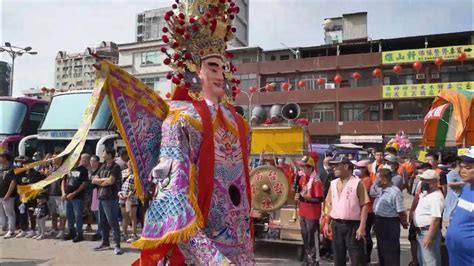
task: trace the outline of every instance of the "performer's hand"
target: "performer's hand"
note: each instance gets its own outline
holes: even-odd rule
[[[299,195],[300,194],[296,193],[294,199],[296,201],[300,200],[299,199]]]
[[[71,200],[74,198],[74,194],[73,193],[69,193],[66,195],[66,199]]]

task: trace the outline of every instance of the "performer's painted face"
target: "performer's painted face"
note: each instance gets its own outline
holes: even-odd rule
[[[201,79],[203,91],[213,96],[220,97],[224,96],[224,78],[223,74],[225,65],[222,59],[218,57],[211,57],[204,59],[201,63],[201,67],[198,73],[200,79]]]

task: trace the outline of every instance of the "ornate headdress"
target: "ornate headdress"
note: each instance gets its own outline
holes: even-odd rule
[[[161,50],[166,56],[163,63],[171,67],[174,71],[168,74],[167,78],[171,80],[175,87],[172,94],[171,99],[176,100],[182,100],[201,99],[200,92],[202,88],[197,75],[197,70],[200,66],[202,60],[209,57],[217,56],[223,59],[227,66],[224,75],[226,82],[225,94],[227,99],[230,100],[234,97],[237,89],[235,85],[240,82],[232,77],[236,69],[229,61],[233,55],[225,51],[227,47],[226,43],[233,38],[236,30],[232,25],[232,21],[239,11],[239,7],[231,0],[176,0],[176,3],[172,5],[172,10],[166,12],[164,18],[167,22],[168,26],[161,29],[165,33],[162,37],[163,42],[168,43],[173,52],[168,51],[164,46]]]

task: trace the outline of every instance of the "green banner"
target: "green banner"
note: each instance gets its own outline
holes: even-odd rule
[[[395,64],[410,63],[418,61],[424,62],[425,61],[434,61],[434,58],[441,57],[445,60],[456,60],[459,52],[463,52],[466,53],[467,57],[466,59],[474,59],[474,45],[461,45],[459,46],[437,47],[433,48],[417,49],[402,50],[385,52],[382,53],[382,64]]]
[[[458,91],[465,90],[474,90],[474,81],[467,82],[458,82],[436,83],[417,84],[401,85],[391,85],[383,86],[383,99],[389,99],[412,98],[428,98],[437,96],[439,92],[443,89]]]

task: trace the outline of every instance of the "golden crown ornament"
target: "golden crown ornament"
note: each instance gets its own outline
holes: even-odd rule
[[[176,85],[173,94],[179,89],[183,88],[187,89],[191,98],[197,100],[201,99],[199,95],[201,88],[196,72],[200,65],[202,60],[209,57],[217,56],[223,59],[227,66],[223,77],[228,81],[225,89],[227,98],[234,98],[238,90],[237,87],[240,81],[234,78],[235,67],[230,61],[234,55],[226,51],[227,47],[227,42],[233,38],[236,30],[232,25],[232,22],[239,11],[239,7],[231,0],[176,0],[172,6],[172,10],[166,11],[164,18],[167,23],[167,27],[163,27],[162,41],[170,46],[171,51],[162,46],[161,50],[166,56],[163,62],[174,70],[166,76]]]

